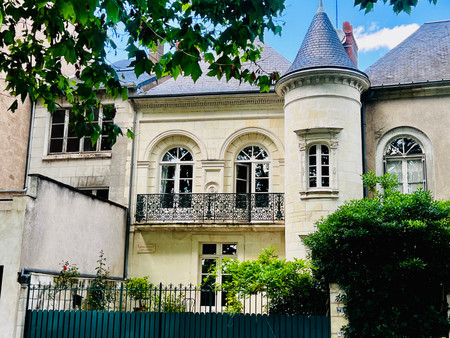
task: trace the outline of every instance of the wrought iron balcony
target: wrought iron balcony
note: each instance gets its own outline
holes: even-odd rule
[[[139,194],[137,197],[136,218],[136,222],[143,223],[157,221],[196,221],[203,222],[207,221],[216,222],[275,222],[284,220],[284,194],[280,193],[254,193],[250,194],[224,193],[194,193],[190,194]]]

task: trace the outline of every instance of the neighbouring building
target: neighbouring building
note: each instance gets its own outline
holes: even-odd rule
[[[136,139],[120,138],[113,149],[103,137],[93,147],[89,140],[78,140],[69,130],[70,107],[61,99],[61,109],[51,114],[41,105],[37,103],[32,122],[29,168],[33,179],[49,189],[43,204],[33,202],[35,213],[53,198],[59,210],[47,209],[62,218],[70,213],[68,194],[76,194],[81,204],[76,208],[98,216],[91,227],[75,217],[71,223],[78,231],[105,234],[96,249],[118,250],[112,261],[124,263],[124,267],[114,271],[127,276],[149,276],[152,282],[201,284],[215,260],[225,258],[254,259],[268,246],[276,246],[280,256],[290,259],[307,257],[301,238],[314,231],[316,221],[332,212],[346,201],[364,197],[361,175],[372,169],[378,174],[393,173],[400,178],[402,192],[412,192],[420,187],[431,190],[436,199],[450,199],[449,169],[450,159],[447,153],[450,143],[445,127],[450,121],[450,20],[427,23],[364,72],[357,68],[358,49],[350,23],[344,23],[343,31],[337,32],[320,5],[292,64],[270,47],[260,42],[263,48],[260,66],[266,72],[278,71],[283,75],[271,91],[264,93],[249,85],[202,76],[196,83],[187,78],[157,80],[151,76],[135,77],[125,62],[116,64],[130,90],[129,101],[112,100],[106,97],[97,113],[99,125],[113,121],[123,128],[133,128]],[[64,258],[82,265],[86,257],[77,253],[88,241],[76,235]],[[50,250],[54,236],[42,237],[37,233],[24,231],[22,248],[32,246],[37,241],[43,242],[42,251]],[[24,261],[29,268],[40,264],[47,269],[57,269],[55,257],[43,252],[41,261],[35,252]],[[46,222],[37,217],[37,224],[47,231],[57,231],[59,221]],[[119,205],[127,207],[127,217]],[[82,252],[92,250],[89,244]],[[221,296],[214,300],[220,306]]]

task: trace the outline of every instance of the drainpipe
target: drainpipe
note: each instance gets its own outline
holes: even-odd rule
[[[129,191],[128,202],[127,214],[126,225],[126,232],[125,245],[123,277],[125,279],[127,279],[128,275],[129,247],[131,222],[132,217],[131,212],[132,208],[133,192],[134,170],[135,169],[134,165],[135,157],[135,137],[133,137],[132,142],[131,160],[130,167]],[[136,132],[137,118],[137,114],[136,105],[133,99],[130,99],[133,109],[133,132]]]
[[[31,151],[33,134],[34,124],[35,109],[36,105],[35,101],[31,101],[30,118],[30,122],[28,136],[29,136],[27,148],[27,154],[25,166],[24,181],[23,189],[21,190],[0,190],[0,193],[24,193],[27,191],[28,187],[28,176],[31,157]]]
[[[362,95],[362,99],[361,114],[361,122],[362,144],[362,158],[363,174],[367,174],[367,161],[366,157],[367,153],[366,146],[366,121],[365,114],[366,102],[373,97],[374,93],[371,89],[370,91]],[[364,197],[368,197],[368,188],[364,186],[363,189],[363,195]]]

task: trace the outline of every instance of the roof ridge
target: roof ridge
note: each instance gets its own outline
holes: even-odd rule
[[[445,19],[447,20],[440,20],[425,22],[424,25],[427,24],[441,23],[444,22],[450,22],[450,19]]]

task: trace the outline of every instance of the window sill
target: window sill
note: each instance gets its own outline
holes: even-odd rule
[[[338,190],[330,189],[315,189],[313,190],[301,191],[300,194],[300,198],[303,199],[309,199],[328,198],[338,198],[339,191]]]
[[[63,160],[67,160],[88,159],[111,158],[112,156],[111,152],[100,152],[102,153],[96,152],[98,153],[78,153],[50,154],[43,157],[43,161]]]

